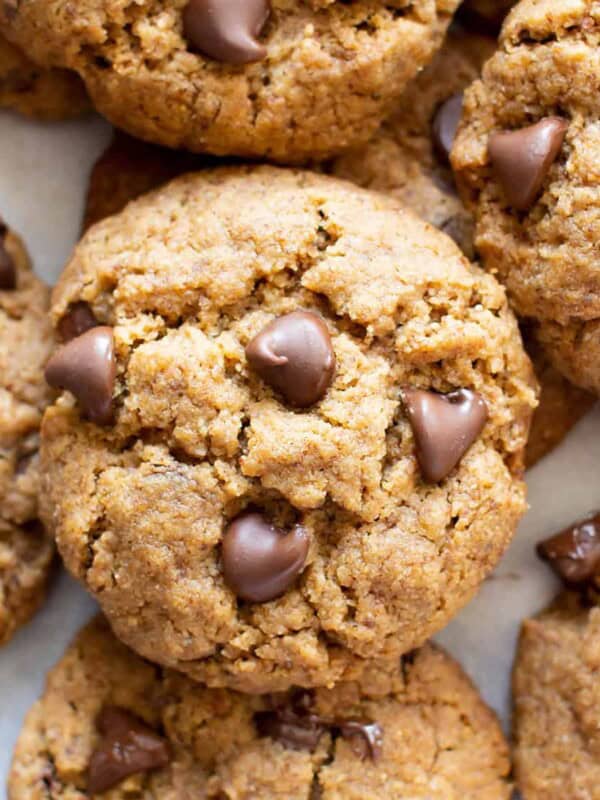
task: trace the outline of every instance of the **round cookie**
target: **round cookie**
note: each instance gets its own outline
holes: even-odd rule
[[[106,788],[111,800],[134,796],[144,800],[159,797],[235,800],[296,800],[317,796],[323,800],[393,800],[404,797],[432,800],[508,800],[511,794],[508,749],[497,721],[461,668],[440,649],[429,645],[401,660],[372,666],[362,680],[340,684],[334,688],[266,696],[241,695],[231,691],[205,688],[174,672],[160,670],[137,657],[116,640],[100,618],[84,629],[49,676],[44,694],[28,715],[18,742],[9,781],[9,800],[73,800],[93,795],[90,788]],[[116,755],[106,756],[111,743],[131,741],[143,733],[145,748],[130,749],[131,767],[124,767]]]
[[[52,331],[48,317],[49,291],[34,275],[21,240],[0,221],[0,644],[4,644],[20,626],[30,618],[43,599],[53,558],[53,545],[37,519],[39,481],[38,468],[39,429],[43,411],[50,399],[50,393],[43,377],[43,367],[52,349]]]
[[[501,286],[467,262],[452,241],[385,197],[315,174],[264,167],[214,170],[183,176],[87,231],[55,289],[52,315],[61,332],[69,336],[98,324],[57,352],[46,372],[54,384],[72,388],[46,414],[43,427],[44,513],[69,569],[96,595],[118,636],[138,652],[208,683],[253,691],[330,684],[375,655],[405,653],[444,625],[471,596],[502,554],[524,509],[523,452],[536,395],[532,372]],[[250,575],[259,590],[273,577],[289,579],[281,597],[257,603],[231,576],[232,564],[238,578]],[[252,509],[263,515],[265,524],[246,518],[241,531],[231,523]]]
[[[0,33],[0,107],[15,110],[25,115],[44,120],[58,120],[77,116],[89,110],[90,105],[80,79],[75,74],[65,70],[51,69],[43,69],[34,64],[16,47],[11,44]]]
[[[504,26],[498,51],[486,64],[481,78],[466,93],[463,119],[452,156],[459,184],[476,217],[476,246],[487,268],[504,282],[518,315],[534,320],[538,337],[553,364],[571,381],[597,394],[600,390],[600,273],[598,269],[597,242],[600,225],[600,181],[598,175],[600,88],[600,13],[594,0],[523,0],[511,13]]]
[[[73,15],[66,0],[31,0],[25,3],[6,2],[0,9],[0,19],[6,27],[7,35],[43,65],[73,69],[81,75],[96,107],[116,125],[139,138],[171,147],[215,154],[265,158],[286,163],[298,163],[328,157],[370,137],[410,79],[427,63],[439,46],[459,0],[393,0],[386,5],[377,0],[231,0],[219,3],[214,0],[145,0],[141,3],[82,0]]]
[[[513,675],[514,719],[514,766],[517,783],[524,800],[564,800],[568,798],[600,799],[600,687],[598,681],[598,670],[600,666],[600,608],[587,606],[577,593],[561,595],[552,607],[533,619],[526,620],[522,627]]]

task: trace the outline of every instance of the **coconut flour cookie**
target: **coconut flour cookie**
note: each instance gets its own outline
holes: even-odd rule
[[[84,629],[49,676],[43,697],[30,711],[17,745],[9,785],[9,800],[74,800],[85,797],[190,798],[197,800],[301,800],[317,796],[325,800],[397,800],[400,796],[433,800],[508,800],[510,794],[508,750],[497,721],[459,666],[440,650],[430,645],[401,660],[376,666],[359,681],[337,685],[334,689],[256,696],[203,687],[174,672],[160,670],[137,657],[117,641],[100,618]]]
[[[120,638],[144,655],[187,672],[202,681],[254,691],[332,683],[371,656],[406,652],[441,627],[471,596],[502,553],[523,510],[523,451],[535,398],[532,373],[501,286],[467,262],[453,242],[388,199],[324,176],[268,168],[211,170],[178,179],[89,230],[54,291],[53,318],[67,347],[56,352],[45,373],[52,384],[70,389],[46,415],[44,426],[45,515],[68,567],[97,597]]]
[[[570,798],[597,800],[600,796],[600,686],[597,678],[600,665],[600,608],[584,604],[578,594],[564,594],[552,607],[536,618],[525,621],[521,633],[513,677],[515,746],[514,753],[515,775],[524,800],[563,800]]]
[[[600,228],[600,179],[598,168],[600,149],[600,9],[594,0],[523,0],[512,12],[503,29],[498,52],[486,64],[482,77],[466,94],[463,120],[453,153],[453,163],[466,198],[476,212],[476,245],[487,268],[505,283],[517,313],[536,322],[537,335],[555,366],[573,382],[597,393],[600,389],[600,276],[597,245]]]
[[[76,116],[88,110],[89,104],[81,81],[75,74],[64,70],[50,69],[43,69],[34,64],[17,48],[0,35],[0,108],[9,108],[31,117],[48,120],[62,119]]]
[[[439,46],[459,0],[393,0],[385,5],[379,0],[269,0],[147,0],[134,4],[121,0],[79,1],[76,14],[66,0],[30,0],[27,4],[9,0],[0,9],[9,36],[42,64],[73,69],[81,75],[97,108],[119,127],[137,137],[168,146],[221,155],[257,156],[289,163],[325,158],[369,137],[383,119],[390,104]]]
[[[38,505],[38,462],[39,428],[43,411],[50,398],[49,391],[43,378],[43,367],[52,349],[52,331],[47,315],[49,300],[48,289],[33,275],[22,241],[0,221],[0,644],[6,642],[20,625],[27,621],[39,605],[44,595],[53,555],[53,546],[37,519]]]

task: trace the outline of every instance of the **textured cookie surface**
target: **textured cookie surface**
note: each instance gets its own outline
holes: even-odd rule
[[[0,223],[0,282],[5,286],[15,283],[15,288],[0,289],[0,643],[4,643],[20,625],[27,621],[42,600],[53,555],[53,548],[37,519],[39,479],[38,470],[39,429],[43,411],[51,396],[43,378],[43,367],[52,347],[52,330],[47,315],[49,300],[49,291],[33,274],[22,241]]]
[[[310,704],[311,713],[340,724],[349,719],[369,721],[381,727],[381,742],[378,760],[358,756],[356,742],[334,733],[326,725],[311,747],[292,749],[284,738],[262,734],[257,721],[264,712],[291,705],[294,695],[246,696],[225,690],[207,689],[172,671],[163,671],[136,657],[114,638],[105,622],[98,620],[86,627],[49,676],[43,697],[31,710],[17,745],[9,785],[9,800],[82,800],[87,796],[88,765],[100,741],[95,721],[106,706],[116,706],[142,720],[169,743],[169,763],[161,768],[131,775],[103,795],[114,800],[134,796],[144,800],[160,797],[234,800],[306,800],[317,795],[325,800],[390,800],[405,797],[441,800],[508,800],[510,793],[508,752],[498,724],[458,665],[441,651],[429,645],[402,661],[375,666],[365,679],[302,695]]]
[[[465,95],[464,116],[452,157],[465,198],[473,205],[476,215],[476,245],[487,268],[504,282],[518,314],[538,321],[538,335],[554,364],[574,382],[597,393],[600,388],[599,350],[600,274],[598,268],[597,245],[600,222],[600,181],[598,172],[600,91],[600,6],[593,0],[523,0],[510,14],[504,26],[498,51],[486,65],[482,76]],[[538,156],[536,179],[525,203],[515,200],[515,192],[523,194],[526,177],[524,148],[515,146],[510,153],[504,152],[504,174],[498,155],[493,163],[497,133],[517,131],[555,117],[563,121],[564,129],[555,135],[553,151],[538,132],[538,153],[547,154],[547,164]]]
[[[378,0],[271,0],[271,11],[260,39],[267,52],[259,61],[239,66],[214,60],[190,46],[184,27],[186,0],[147,0],[133,4],[124,0],[80,1],[74,15],[67,0],[32,0],[27,3],[4,3],[4,21],[10,36],[40,63],[73,69],[82,76],[96,107],[119,127],[140,138],[169,146],[211,153],[262,157],[290,163],[326,157],[367,138],[377,127],[390,104],[439,46],[458,0],[393,0],[385,5]]]
[[[57,120],[77,116],[88,110],[89,102],[80,79],[73,73],[57,69],[43,69],[34,64],[17,48],[0,35],[0,108],[8,108],[38,119]]]
[[[514,761],[517,782],[525,800],[563,800],[570,798],[597,800],[600,796],[600,689],[597,676],[600,665],[600,609],[584,607],[576,595],[563,595],[550,609],[534,619],[526,620],[522,629],[513,677],[515,746]]]

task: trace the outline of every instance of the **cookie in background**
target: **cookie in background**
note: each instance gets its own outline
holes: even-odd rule
[[[43,367],[53,348],[53,332],[48,318],[49,290],[33,273],[22,240],[0,220],[0,644],[4,644],[33,614],[44,598],[53,559],[54,547],[38,519],[39,465],[39,430],[43,412],[53,395],[43,378]]]

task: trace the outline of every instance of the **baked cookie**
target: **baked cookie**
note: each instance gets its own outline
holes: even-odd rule
[[[198,800],[304,800],[310,796],[330,800],[389,800],[406,797],[434,800],[508,800],[510,793],[508,749],[497,721],[461,668],[440,649],[430,645],[401,660],[373,666],[360,681],[338,684],[335,688],[261,696],[243,695],[220,689],[207,689],[174,672],[158,669],[136,656],[113,637],[106,622],[99,618],[84,629],[49,676],[44,694],[30,712],[18,741],[9,782],[9,800],[73,800],[86,797],[191,798]],[[120,756],[119,744],[129,748],[127,759]]]
[[[439,46],[459,0],[392,0],[384,5],[380,0],[231,0],[145,0],[141,3],[81,0],[74,15],[67,0],[30,0],[27,4],[9,0],[0,7],[0,17],[10,38],[43,65],[74,69],[81,75],[96,107],[116,125],[139,138],[172,147],[216,154],[266,158],[291,164],[328,157],[370,137],[410,79],[427,63]]]
[[[90,228],[54,290],[53,318],[67,346],[57,352],[46,369],[51,384],[71,389],[47,412],[43,426],[44,512],[68,567],[97,597],[119,637],[140,653],[209,683],[253,691],[330,684],[375,655],[407,652],[445,624],[472,595],[503,552],[524,509],[523,450],[536,397],[532,372],[501,286],[467,262],[452,241],[387,198],[328,177],[264,167],[222,169],[185,176],[129,205],[122,213]]]
[[[598,170],[600,147],[600,10],[595,0],[523,0],[511,13],[503,28],[498,52],[486,63],[482,76],[466,93],[463,119],[452,156],[459,183],[476,216],[476,246],[487,269],[505,282],[513,305],[520,316],[534,321],[538,338],[554,365],[571,381],[598,394],[600,388],[600,273],[596,248],[600,229],[600,178]]]
[[[0,644],[5,643],[18,627],[29,619],[43,599],[53,556],[53,545],[37,520],[39,479],[38,466],[39,428],[43,411],[50,399],[49,390],[43,378],[43,368],[52,348],[52,330],[47,316],[49,301],[49,290],[34,276],[22,241],[0,221]]]
[[[515,776],[524,800],[562,800],[578,798],[582,800],[599,800],[600,794],[600,687],[597,677],[600,666],[600,608],[583,604],[580,594],[570,593],[559,598],[552,607],[536,618],[525,621],[521,632],[513,676],[514,714],[514,760]]]
[[[9,108],[31,117],[44,120],[58,120],[77,116],[89,110],[90,105],[80,79],[75,74],[65,70],[51,69],[43,69],[35,65],[16,47],[11,44],[0,33],[0,109]]]

